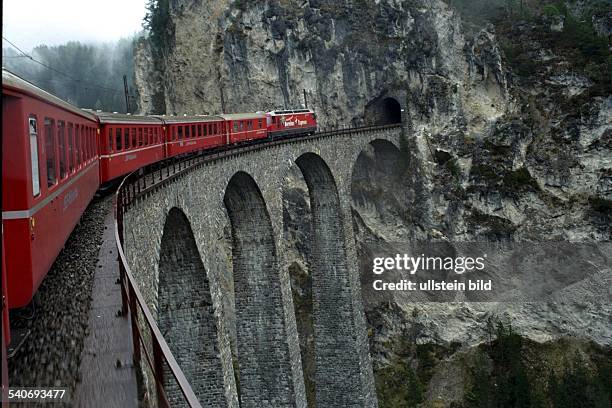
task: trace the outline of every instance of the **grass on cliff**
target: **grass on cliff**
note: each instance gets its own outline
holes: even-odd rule
[[[612,349],[577,340],[561,339],[546,343],[536,343],[522,336],[509,324],[491,320],[488,325],[490,340],[471,350],[462,358],[453,359],[462,366],[464,390],[462,399],[450,401],[427,401],[427,388],[439,362],[452,360],[459,345],[444,346],[432,344],[415,345],[402,338],[387,345],[391,351],[388,364],[375,370],[376,389],[380,408],[417,407],[427,407],[439,404],[456,408],[538,408],[600,408],[612,406]],[[429,390],[431,395],[437,395],[439,390]]]
[[[612,57],[608,39],[599,35],[592,24],[593,16],[601,16],[611,11],[610,5],[603,2],[591,1],[591,7],[585,9],[582,15],[574,15],[562,1],[543,1],[530,4],[527,1],[521,18],[496,18],[496,27],[501,39],[500,43],[509,65],[514,73],[525,80],[531,80],[539,71],[546,72],[544,65],[549,63],[541,63],[534,55],[543,49],[550,49],[554,54],[559,55],[568,61],[573,69],[590,78],[593,82],[590,92],[596,95],[606,95],[612,92]],[[564,27],[559,31],[551,30],[551,26],[561,21]]]

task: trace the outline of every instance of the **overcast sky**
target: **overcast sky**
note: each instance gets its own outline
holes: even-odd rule
[[[2,35],[27,52],[39,44],[56,45],[75,40],[82,42],[108,42],[132,35],[142,29],[142,21],[145,14],[145,0],[2,0]],[[3,47],[9,46],[3,39]]]

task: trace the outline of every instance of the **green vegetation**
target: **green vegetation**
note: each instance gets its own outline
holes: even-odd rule
[[[453,159],[448,160],[445,164],[446,169],[450,172],[452,176],[456,178],[460,176],[461,173],[459,165],[456,158],[451,158]]]
[[[492,166],[484,164],[477,164],[473,165],[470,171],[470,175],[475,178],[481,179],[487,183],[494,183],[500,180],[501,177],[496,170]]]
[[[11,49],[3,49],[3,66],[32,83],[49,92],[80,107],[122,112],[126,112],[126,108],[123,81],[123,75],[127,76],[129,88],[133,90],[134,64],[134,39],[123,39],[114,44],[91,45],[74,41],[62,45],[54,46],[41,45],[34,48],[31,54],[34,58],[48,67],[44,67],[27,58],[19,57],[18,53]],[[136,99],[132,96],[131,105],[134,112]]]
[[[526,80],[537,72],[541,64],[533,54],[536,50],[532,49],[534,43],[521,37],[521,31],[514,28],[516,23],[528,21],[532,28],[529,34],[530,39],[535,39],[541,47],[550,48],[554,53],[562,56],[570,62],[573,68],[580,71],[594,82],[593,93],[598,94],[609,94],[612,89],[612,76],[608,73],[612,72],[612,53],[610,52],[608,39],[599,35],[593,26],[593,16],[602,15],[610,10],[609,4],[595,2],[581,15],[575,15],[570,12],[564,1],[542,1],[538,2],[526,2],[522,21],[511,18],[512,13],[507,13],[508,19],[498,15],[496,21],[502,35],[501,45],[505,55],[514,73]],[[551,31],[551,24],[555,21],[562,23],[563,29],[559,32]]]
[[[612,348],[578,340],[562,339],[546,343],[536,343],[520,335],[511,324],[492,318],[487,323],[488,341],[475,348],[458,352],[460,344],[441,345],[430,343],[417,345],[408,333],[385,343],[389,364],[374,370],[379,405],[384,408],[449,406],[442,400],[425,401],[427,386],[432,379],[438,364],[442,361],[460,365],[464,374],[464,391],[462,401],[445,401],[455,408],[601,408],[610,406],[612,394]]]
[[[392,366],[383,369],[379,371],[376,383],[379,400],[379,407],[384,408],[415,407],[423,400],[423,387],[420,382],[414,371],[407,362],[407,360]]]
[[[591,196],[588,200],[590,205],[595,211],[606,214],[612,214],[612,200],[605,199],[601,197],[597,196]]]
[[[591,367],[577,351],[571,364],[565,361],[565,368],[560,375],[556,375],[550,366],[548,380],[540,374],[549,363],[543,361],[534,361],[528,358],[532,353],[528,348],[540,346],[531,343],[514,331],[511,325],[498,321],[494,326],[495,339],[488,344],[480,347],[481,352],[476,355],[474,365],[470,370],[471,378],[464,396],[464,408],[514,407],[591,408],[608,407],[611,401],[611,381],[609,377],[611,364],[609,357],[601,360],[598,367]]]
[[[145,29],[149,31],[151,44],[156,51],[162,53],[166,52],[170,48],[174,27],[170,15],[170,11],[169,0],[149,0],[146,6],[147,12],[144,19],[143,26]]]
[[[540,190],[536,180],[532,177],[529,171],[526,167],[522,167],[514,171],[510,171],[505,174],[503,178],[503,184],[505,188],[508,192],[519,192],[531,190]]]

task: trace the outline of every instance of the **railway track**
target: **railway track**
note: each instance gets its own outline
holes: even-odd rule
[[[26,308],[11,310],[11,324],[22,333],[27,333],[18,346],[14,348],[8,361],[10,383],[11,387],[68,387],[72,392],[79,377],[79,368],[84,341],[88,331],[88,320],[92,296],[92,290],[99,251],[105,226],[104,217],[112,211],[112,196],[107,194],[92,201],[85,212],[51,268],[30,305]]]

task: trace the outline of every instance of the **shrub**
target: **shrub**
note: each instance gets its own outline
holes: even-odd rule
[[[507,191],[512,192],[518,192],[528,190],[538,190],[539,188],[537,182],[531,175],[529,171],[526,167],[522,167],[516,170],[506,173],[503,178],[503,184]]]

